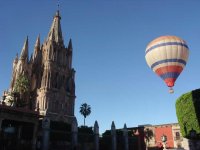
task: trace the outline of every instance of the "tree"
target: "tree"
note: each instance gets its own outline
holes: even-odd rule
[[[90,115],[91,111],[91,109],[90,105],[86,104],[88,103],[83,103],[80,108],[80,111],[78,112],[82,113],[80,114],[84,116],[84,127],[85,125],[85,121],[86,117]]]
[[[14,92],[20,92],[18,93],[23,94],[29,91],[30,86],[29,82],[30,84],[28,77],[24,75],[20,75],[17,79],[14,86]]]
[[[148,150],[149,143],[150,141],[153,137],[153,131],[151,129],[147,128],[146,128],[144,132],[144,136],[146,145],[146,150]]]
[[[20,75],[17,79],[15,83],[13,92],[14,98],[17,98],[16,105],[18,107],[23,107],[27,105],[28,94],[30,89],[30,82],[27,76],[25,75]]]

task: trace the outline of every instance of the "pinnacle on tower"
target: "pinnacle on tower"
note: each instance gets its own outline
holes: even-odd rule
[[[35,48],[39,48],[40,46],[40,35],[38,35],[35,45]]]
[[[57,43],[62,43],[63,45],[63,41],[62,34],[60,21],[61,19],[60,15],[59,10],[55,13],[57,14],[54,16],[53,22],[48,35],[47,40],[47,41],[51,41],[51,40],[56,42]]]
[[[21,60],[24,60],[28,61],[28,35],[23,46],[20,57]]]
[[[17,52],[15,59],[14,58],[14,63],[17,63],[18,61],[18,54]]]
[[[38,35],[35,45],[34,50],[33,56],[33,60],[35,60],[39,52],[38,52],[40,49],[40,35]]]
[[[71,51],[73,49],[72,45],[72,42],[71,37],[68,45],[68,49]]]
[[[72,67],[72,51],[73,49],[72,44],[72,40],[70,39],[67,50],[67,54],[68,66],[70,70]]]

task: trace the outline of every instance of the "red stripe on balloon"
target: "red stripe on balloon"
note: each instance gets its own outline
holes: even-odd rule
[[[167,78],[164,80],[167,86],[169,87],[173,87],[174,85],[175,80],[176,82],[176,78]]]
[[[156,68],[156,72],[155,70],[156,74],[160,76],[160,75],[165,74],[170,72],[181,73],[183,69],[183,67],[181,66],[164,66],[166,67],[161,67],[157,69]]]

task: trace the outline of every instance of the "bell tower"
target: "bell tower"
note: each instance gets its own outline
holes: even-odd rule
[[[75,95],[75,71],[72,65],[72,57],[73,51],[72,40],[70,39],[67,46],[65,46],[61,28],[61,19],[60,12],[57,10],[48,34],[46,40],[41,44],[39,35],[36,40],[33,53],[29,60],[28,43],[28,36],[25,41],[19,57],[19,59],[17,55],[13,63],[13,70],[11,83],[10,87],[10,91],[13,91],[17,78],[21,75],[26,75],[30,81],[29,94],[26,98],[30,97],[29,101],[31,105],[31,109],[39,110],[40,115],[44,117],[48,117],[51,121],[63,121],[67,123],[71,123],[76,120],[74,115]]]
[[[61,16],[58,10],[55,15],[49,32],[47,37],[45,41],[41,47],[41,70],[36,71],[35,74],[38,77],[37,80],[41,77],[41,81],[37,88],[36,95],[37,95],[36,99],[36,103],[39,108],[40,114],[48,117],[52,120],[59,121],[59,120],[67,122],[71,122],[74,116],[75,92],[75,71],[72,67],[72,42],[70,38],[69,42],[68,47],[65,47],[63,38],[62,33],[60,21],[61,21]]]

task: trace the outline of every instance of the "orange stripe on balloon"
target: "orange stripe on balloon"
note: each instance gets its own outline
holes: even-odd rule
[[[148,44],[147,47],[149,47],[160,41],[168,39],[168,40],[171,39],[174,41],[177,41],[185,43],[185,41],[180,39],[180,38],[175,36],[171,36],[167,35],[169,36],[162,36],[157,38]]]
[[[183,69],[183,67],[181,66],[164,66],[166,67],[162,67],[155,70],[157,71],[155,71],[158,76],[159,74],[159,76],[166,73],[172,72],[181,73]]]

